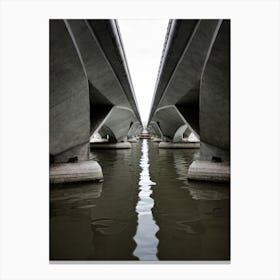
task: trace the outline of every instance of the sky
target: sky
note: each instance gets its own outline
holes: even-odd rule
[[[153,98],[154,90],[162,53],[166,32],[167,32],[168,20],[144,19],[133,19],[129,20],[118,20],[118,23],[128,65],[135,93],[138,105],[139,112],[144,125],[148,121],[151,105]]]

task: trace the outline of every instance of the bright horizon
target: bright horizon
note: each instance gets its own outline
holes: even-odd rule
[[[168,24],[168,20],[132,19],[130,20],[118,20],[118,23],[125,53],[132,81],[140,115],[144,126],[148,120],[153,98],[155,85],[159,67]]]

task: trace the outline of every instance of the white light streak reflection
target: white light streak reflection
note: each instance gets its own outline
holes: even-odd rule
[[[140,166],[142,170],[140,174],[139,189],[140,191],[138,195],[139,199],[136,207],[136,211],[138,214],[138,224],[136,234],[134,237],[134,239],[137,245],[133,253],[139,260],[146,261],[153,261],[158,260],[157,255],[157,248],[159,241],[156,236],[159,229],[155,221],[152,213],[152,209],[154,205],[154,200],[150,196],[152,192],[151,186],[157,184],[150,180],[149,169],[149,149],[147,139],[144,139],[142,143],[142,155],[140,161]]]

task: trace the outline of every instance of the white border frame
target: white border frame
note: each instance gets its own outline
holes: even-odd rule
[[[1,232],[0,279],[6,279],[142,279],[280,279],[279,236],[279,102],[279,2],[270,0],[250,1],[197,1],[77,1],[18,1],[8,0],[1,2],[1,101],[1,191],[0,196]],[[231,95],[232,170],[231,195],[232,206],[231,221],[231,264],[159,264],[68,264],[58,265],[49,263],[48,254],[48,87],[48,18],[227,18],[231,19],[232,88]]]

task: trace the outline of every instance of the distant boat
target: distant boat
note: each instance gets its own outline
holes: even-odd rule
[[[143,133],[139,135],[139,139],[151,139],[151,134],[147,133]]]

